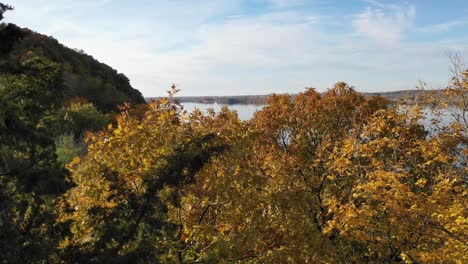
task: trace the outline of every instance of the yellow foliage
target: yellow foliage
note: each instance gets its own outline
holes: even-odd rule
[[[117,249],[120,255],[136,252],[141,243],[154,251],[162,250],[160,262],[209,263],[459,263],[468,262],[468,229],[466,175],[466,124],[457,121],[430,134],[421,123],[423,112],[420,107],[391,106],[381,98],[365,98],[345,83],[338,83],[322,96],[311,88],[297,95],[272,95],[268,105],[247,122],[241,122],[235,113],[224,108],[218,113],[197,111],[187,114],[180,106],[165,99],[151,103],[143,119],[135,118],[124,112],[118,119],[118,123],[103,132],[88,136],[89,148],[86,156],[75,159],[69,166],[75,187],[62,198],[60,222],[72,222],[72,236],[63,238],[62,248],[83,247],[90,251],[104,243],[106,248]],[[124,226],[127,221],[134,223],[139,211],[129,204],[142,205],[152,187],[149,183],[160,181],[161,188],[151,193],[154,200],[145,206],[153,208],[154,219],[164,220],[168,227],[159,233],[149,227],[151,222],[138,226],[141,230],[123,244],[119,237],[105,240],[108,220],[117,226]],[[207,159],[195,172],[183,158],[183,166],[172,158],[182,152],[197,153],[211,146],[222,146],[226,148]],[[158,178],[171,170],[175,163],[180,169],[167,178]],[[174,184],[168,184],[174,177],[183,179]],[[199,138],[213,138],[200,144]]]

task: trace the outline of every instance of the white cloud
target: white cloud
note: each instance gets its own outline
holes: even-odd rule
[[[353,21],[353,26],[358,34],[369,38],[381,44],[391,46],[399,43],[404,37],[405,33],[409,30],[413,23],[416,12],[414,6],[405,6],[397,7],[392,5],[391,7],[385,8],[386,6],[381,5],[382,8],[367,7],[367,10],[356,15]]]
[[[184,95],[263,94],[274,92],[298,92],[308,85],[323,89],[338,81],[346,81],[364,91],[411,89],[420,77],[445,80],[448,64],[444,54],[447,49],[461,47],[467,41],[462,39],[447,43],[433,41],[425,43],[409,43],[404,37],[412,25],[415,15],[415,7],[379,5],[373,0],[368,10],[350,18],[344,15],[340,17],[325,13],[316,13],[287,8],[281,9],[281,2],[276,2],[277,7],[254,16],[242,12],[243,0],[226,0],[172,1],[168,4],[155,1],[147,5],[128,8],[119,3],[103,0],[93,7],[94,16],[88,15],[90,0],[84,2],[55,0],[15,0],[16,10],[9,15],[8,19],[48,35],[52,35],[68,46],[81,49],[126,74],[130,79],[133,86],[139,89],[147,96],[162,96],[173,82],[178,83]],[[339,27],[340,31],[331,30],[327,27],[330,19],[333,23],[333,28]],[[342,32],[351,23],[351,31]],[[389,48],[398,44],[398,48]]]
[[[167,87],[173,82],[177,82],[186,94],[196,95],[207,94],[217,95],[222,94],[252,94],[276,92],[298,91],[307,86],[314,86],[323,89],[340,80],[356,85],[358,89],[376,91],[383,89],[387,90],[412,89],[419,78],[426,76],[440,80],[445,78],[447,65],[444,50],[450,44],[428,43],[421,45],[403,43],[398,49],[383,49],[371,41],[349,35],[337,35],[324,32],[306,22],[284,23],[276,23],[279,18],[284,19],[283,15],[270,15],[264,17],[231,19],[227,22],[214,25],[204,25],[197,33],[197,46],[184,50],[180,50],[145,58],[149,71],[141,70],[134,72],[136,79],[145,79],[146,86],[151,78],[157,87]],[[158,67],[154,67],[158,62],[165,62]],[[451,43],[455,47],[459,47],[460,43]]]

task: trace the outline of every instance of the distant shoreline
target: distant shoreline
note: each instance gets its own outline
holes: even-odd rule
[[[218,104],[235,105],[233,104],[258,105],[265,105],[267,100],[272,94],[268,95],[250,95],[228,96],[186,96],[174,97],[174,99],[181,103],[189,103]],[[402,99],[413,101],[418,101],[417,99],[422,96],[426,94],[435,92],[438,93],[442,90],[404,90],[400,91],[362,93],[365,97],[380,96],[389,100],[392,102],[396,102]],[[145,97],[145,100],[148,102],[154,99],[161,98],[159,97]]]

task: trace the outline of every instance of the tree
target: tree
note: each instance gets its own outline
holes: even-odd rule
[[[0,135],[0,231],[0,258],[8,263],[45,261],[55,254],[58,232],[55,228],[55,209],[53,203],[54,198],[67,188],[65,181],[66,172],[56,159],[54,140],[51,136],[52,133],[45,124],[44,119],[58,108],[63,94],[61,83],[61,66],[40,57],[25,58],[15,70],[18,74],[0,73]]]
[[[13,7],[12,6],[1,3],[0,4],[0,21],[2,21],[4,17],[4,13],[8,11],[13,10]]]
[[[169,208],[178,208],[180,203],[179,190],[183,185],[193,181],[194,176],[212,156],[223,149],[213,134],[195,130],[191,121],[187,122],[186,115],[181,106],[164,99],[151,103],[143,119],[134,116],[125,111],[129,106],[123,108],[124,112],[118,117],[116,126],[110,125],[107,130],[89,135],[88,140],[89,145],[87,154],[81,158],[77,158],[68,166],[72,173],[71,179],[76,186],[64,195],[60,203],[61,214],[59,221],[70,225],[71,234],[63,239],[60,246],[63,251],[63,258],[68,262],[100,262],[110,260],[124,263],[136,259],[140,262],[167,263],[179,260],[181,226],[179,221],[171,221],[167,216]]]
[[[197,174],[195,185],[187,187],[183,192],[182,218],[184,222],[187,246],[186,257],[194,262],[215,263],[221,262],[274,263],[318,263],[340,261],[341,250],[336,247],[336,236],[327,234],[324,230],[330,218],[326,204],[326,200],[331,182],[328,178],[328,169],[325,163],[335,148],[340,148],[342,139],[352,131],[360,130],[374,112],[388,105],[370,103],[346,83],[339,83],[322,96],[311,88],[295,97],[287,95],[275,95],[270,98],[268,106],[258,112],[250,123],[242,123],[226,109],[217,115],[213,114],[208,118],[201,118],[200,126],[219,135],[231,148],[216,157]]]
[[[71,104],[58,110],[53,119],[49,121],[50,125],[54,126],[54,130],[60,135],[74,134],[76,140],[82,138],[86,132],[97,132],[107,127],[110,122],[108,115],[101,113],[92,103],[71,103]]]
[[[350,257],[351,262],[396,262],[404,260],[410,263],[424,263],[428,262],[451,263],[466,261],[467,239],[467,220],[464,210],[467,199],[466,186],[464,182],[464,168],[457,166],[459,159],[444,148],[444,139],[436,135],[428,137],[420,122],[422,115],[421,109],[415,107],[414,112],[400,113],[395,109],[379,111],[365,127],[362,132],[350,134],[345,140],[342,148],[336,149],[329,162],[331,180],[335,195],[328,198],[327,205],[329,212],[333,217],[327,224],[326,233],[335,233],[347,242],[350,252],[360,249],[364,251]]]
[[[239,122],[235,115],[227,110],[205,116],[195,112],[192,117],[206,131],[217,134],[230,148],[215,157],[196,174],[194,183],[182,189],[182,204],[180,209],[169,211],[171,219],[182,219],[184,230],[182,238],[185,245],[183,254],[185,262],[194,263],[244,262],[249,263],[328,263],[333,262],[354,263],[433,262],[448,263],[466,260],[466,220],[464,205],[467,201],[466,182],[466,168],[461,164],[465,157],[450,151],[455,148],[466,151],[456,133],[429,134],[421,124],[422,110],[417,107],[412,111],[397,105],[391,106],[381,98],[364,98],[345,83],[339,83],[322,96],[311,89],[294,97],[286,95],[274,95],[269,100],[269,105],[261,111],[248,123]]]

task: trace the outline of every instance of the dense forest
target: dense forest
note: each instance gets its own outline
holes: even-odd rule
[[[18,71],[19,64],[29,59],[40,57],[51,61],[60,65],[63,82],[63,89],[67,100],[79,99],[91,102],[100,110],[107,112],[118,109],[116,106],[128,102],[139,104],[145,102],[140,92],[131,86],[127,77],[108,66],[79,51],[65,47],[52,37],[45,36],[27,29],[20,28],[13,24],[2,24],[0,30],[0,59],[2,59],[2,64],[0,65],[2,72],[8,71],[13,72]]]
[[[445,96],[424,96],[425,102],[434,106],[428,127],[421,122],[426,118],[422,107],[393,104],[379,96],[365,96],[341,81],[322,94],[310,88],[296,95],[270,95],[264,108],[248,121],[241,121],[235,112],[225,108],[219,112],[185,111],[180,103],[172,99],[178,92],[174,86],[167,97],[144,104],[140,93],[132,88],[124,76],[87,56],[64,47],[54,40],[10,24],[1,24],[0,32],[0,262],[6,263],[468,263],[468,217],[467,212],[468,148],[468,72],[455,67],[452,84],[442,91]],[[11,7],[0,3],[0,20]],[[448,114],[452,117],[450,124],[441,120]]]

